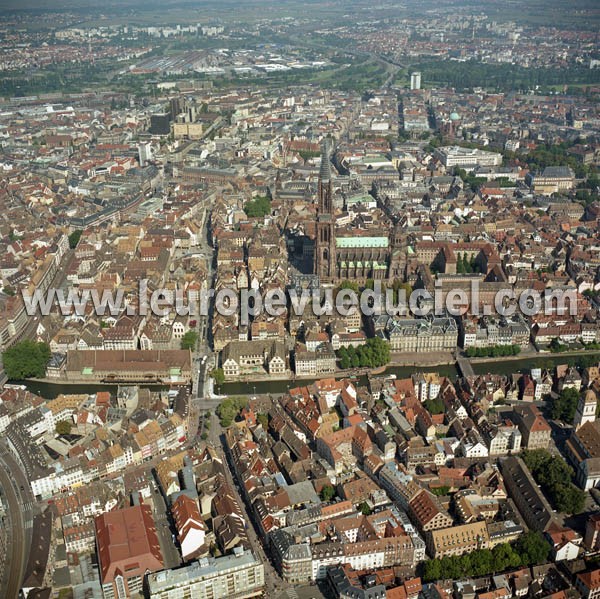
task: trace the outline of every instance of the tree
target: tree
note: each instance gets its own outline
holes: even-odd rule
[[[515,544],[515,549],[521,559],[522,564],[529,566],[546,562],[548,558],[551,548],[549,544],[544,538],[540,532],[534,531],[530,531],[519,537]]]
[[[585,503],[585,492],[577,487],[572,483],[567,484],[557,484],[554,489],[554,503],[557,509],[561,512],[569,514],[578,514],[583,510]]]
[[[462,256],[464,267],[464,272],[468,274],[472,273],[472,265],[466,254],[466,252],[463,252],[463,256]]]
[[[266,430],[268,426],[269,421],[268,414],[262,413],[257,414],[257,419],[260,424],[261,424],[262,428]]]
[[[69,246],[71,249],[75,249],[77,246],[80,240],[82,234],[82,230],[75,230],[70,234],[68,238]]]
[[[244,211],[249,218],[257,218],[263,217],[271,213],[271,202],[269,198],[265,196],[258,196],[253,200],[247,201],[244,207]]]
[[[517,568],[523,565],[535,565],[545,563],[549,557],[550,546],[539,532],[531,531],[520,537],[513,545],[506,543],[496,545],[493,550],[485,549],[479,549],[461,556],[449,556],[422,562],[420,566],[422,581],[428,583],[441,579],[456,579],[468,576],[484,576],[511,568]]]
[[[191,330],[185,333],[181,340],[181,349],[188,350],[194,350],[198,337],[198,332]]]
[[[223,384],[225,380],[225,377],[224,372],[222,368],[216,368],[211,371],[211,376],[214,380],[215,384],[219,386]]]
[[[300,150],[298,153],[304,162],[311,159],[312,158],[318,158],[321,154],[322,153],[314,150]]]
[[[478,263],[477,264],[476,256],[474,255],[473,254],[469,263],[469,272],[473,273],[474,272],[480,272],[480,267]]]
[[[559,353],[564,351],[568,348],[565,344],[561,343],[558,337],[554,337],[551,341],[549,345],[549,349],[550,349],[552,353]]]
[[[442,578],[441,560],[437,559],[429,560],[424,562],[424,567],[423,571],[422,576],[424,582],[431,582],[439,580]]]
[[[247,406],[248,403],[247,398],[243,397],[231,398],[233,397],[228,397],[220,403],[216,410],[216,413],[220,420],[221,425],[225,428],[229,427],[242,409]]]
[[[564,388],[557,399],[553,400],[551,410],[551,415],[553,419],[559,419],[571,424],[573,421],[579,399],[579,392],[573,388]]]
[[[475,576],[483,576],[494,570],[493,556],[491,551],[487,550],[477,550],[472,553],[464,556],[463,562],[466,567],[469,561],[470,561],[471,570]]]
[[[573,484],[574,474],[573,469],[562,459],[543,449],[527,450],[522,453],[523,460],[542,489],[548,496],[554,507],[560,512],[574,514],[581,512],[585,502],[585,493]]]
[[[344,369],[348,369],[351,368],[351,361],[350,357],[346,354],[341,357],[340,362],[340,368]]]
[[[501,572],[509,568],[518,568],[521,564],[521,559],[512,546],[507,543],[502,543],[502,544],[495,546],[492,551],[493,562],[495,563],[495,572]]]
[[[358,505],[358,511],[364,515],[368,516],[373,512],[367,502],[362,502],[362,503]]]
[[[341,368],[345,369],[350,367],[354,368],[363,367],[376,368],[387,364],[390,360],[390,348],[389,343],[378,337],[368,339],[366,344],[358,347],[340,348],[337,353],[340,363]]]
[[[37,343],[31,340],[25,340],[15,345],[4,352],[3,357],[4,367],[7,377],[12,380],[22,380],[28,378],[43,378],[46,373],[46,367],[51,355],[50,347],[45,343]]]
[[[72,423],[69,421],[65,420],[61,420],[56,423],[55,429],[57,434],[60,435],[66,435],[70,434],[72,427]]]
[[[321,490],[320,495],[321,499],[325,502],[327,502],[331,501],[336,494],[336,492],[333,486],[329,485],[324,485],[322,489]]]
[[[423,403],[424,407],[433,415],[441,414],[445,412],[445,406],[443,400],[440,398],[436,398],[438,399],[427,400]]]

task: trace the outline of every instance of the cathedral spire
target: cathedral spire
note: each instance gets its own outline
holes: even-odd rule
[[[321,162],[318,185],[318,194],[319,198],[318,209],[319,214],[324,214],[333,215],[333,186],[330,159],[330,149],[329,140],[326,139],[322,144],[321,149]]]
[[[315,274],[319,275],[320,280],[330,282],[336,278],[336,263],[335,218],[333,204],[333,186],[330,162],[330,154],[329,141],[325,140],[322,145],[321,160],[318,187],[318,204],[316,230],[315,261]]]
[[[322,183],[326,183],[331,182],[332,178],[330,162],[330,151],[329,140],[327,139],[323,141],[321,148],[321,161],[319,177],[319,181]]]

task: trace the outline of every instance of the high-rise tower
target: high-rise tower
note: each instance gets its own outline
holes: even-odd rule
[[[336,277],[336,253],[335,230],[335,219],[333,205],[333,186],[330,161],[330,153],[329,144],[326,140],[322,145],[321,160],[318,187],[318,207],[316,228],[315,259],[314,271],[319,277],[321,281],[332,282]]]
[[[421,88],[421,72],[414,72],[411,74],[410,85],[410,89],[413,90],[420,90]]]

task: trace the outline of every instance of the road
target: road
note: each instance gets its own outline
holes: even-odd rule
[[[218,452],[223,461],[227,480],[230,486],[233,491],[242,511],[247,524],[246,529],[250,543],[255,553],[264,566],[265,588],[265,597],[275,597],[290,586],[281,579],[281,578],[268,557],[265,551],[261,541],[254,526],[254,520],[251,516],[246,507],[246,503],[241,496],[238,486],[232,475],[232,470],[226,455],[224,445],[224,438],[218,417],[213,413],[210,417],[210,427],[208,441]]]
[[[211,352],[209,343],[210,329],[212,325],[210,311],[208,315],[198,315],[197,329],[198,337],[193,354],[193,366],[194,372],[193,377],[192,392],[189,399],[188,422],[188,438],[192,441],[204,432],[204,418],[202,422],[202,430],[198,430],[201,412],[208,410],[215,410],[222,400],[206,398],[208,374],[217,363]],[[205,209],[203,221],[203,231],[197,251],[206,256],[208,265],[207,276],[207,288],[212,290],[214,281],[214,250],[210,244],[210,235],[208,226],[209,216]]]
[[[29,554],[31,543],[33,518],[36,505],[30,489],[29,483],[17,462],[10,452],[4,445],[0,443],[0,487],[8,505],[7,520],[10,524],[10,528],[7,532],[8,536],[7,548],[8,552],[5,570],[2,575],[0,586],[0,596],[7,599],[16,599],[18,596]]]

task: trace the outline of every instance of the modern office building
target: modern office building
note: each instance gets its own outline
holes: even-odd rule
[[[410,89],[413,90],[420,90],[421,88],[421,72],[413,72],[411,75],[410,85]]]
[[[474,148],[467,148],[456,146],[444,146],[436,149],[434,154],[442,163],[447,169],[455,167],[464,168],[474,168],[480,166],[498,166],[502,164],[502,154],[496,152],[492,152],[481,150]]]
[[[171,131],[171,118],[169,112],[160,113],[152,114],[150,118],[150,132],[154,135],[169,135]]]

